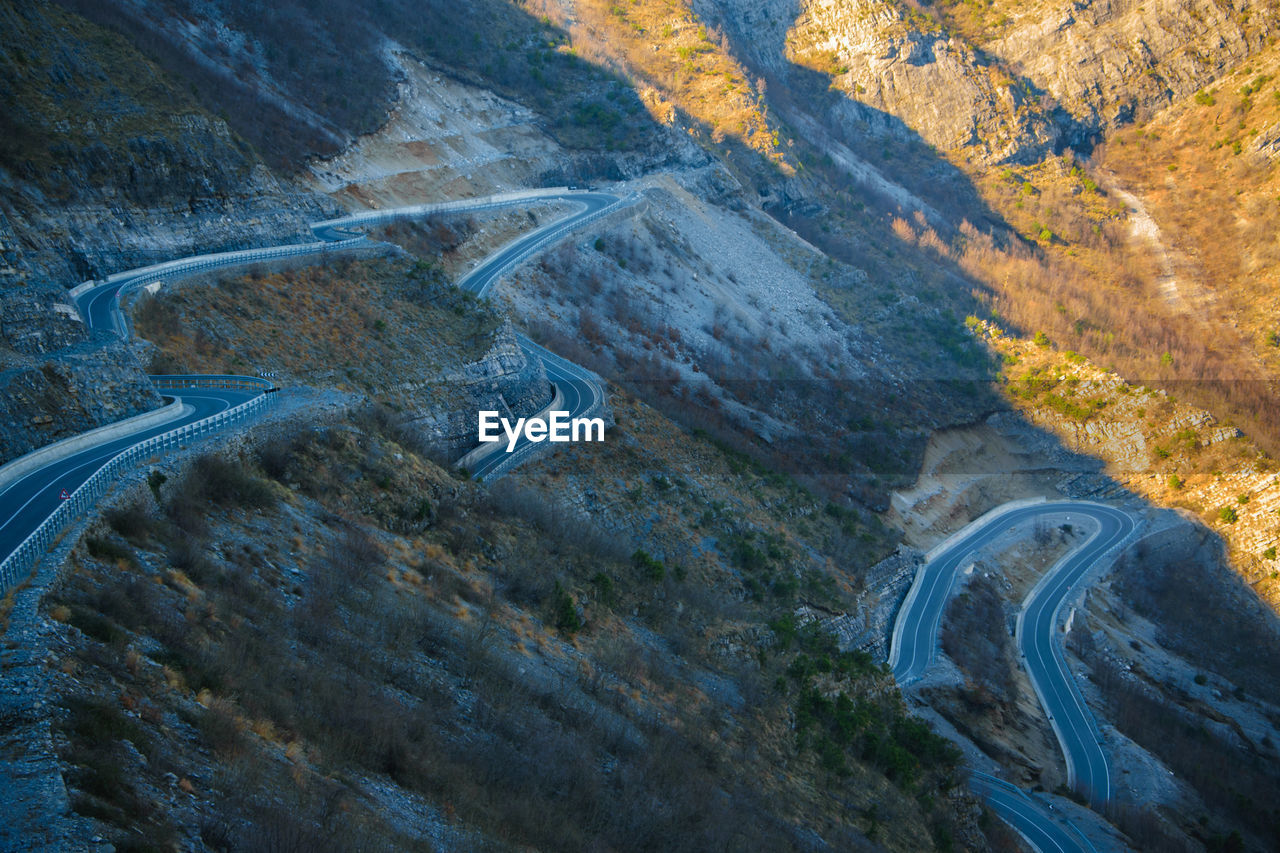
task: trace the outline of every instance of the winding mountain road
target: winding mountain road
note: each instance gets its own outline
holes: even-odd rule
[[[984,773],[974,772],[970,776],[970,787],[987,801],[988,805],[1040,853],[1068,853],[1073,850],[1082,853],[1096,853],[1096,847],[1065,816],[1060,823],[1048,804],[1033,798],[1023,790],[1006,781]]]
[[[120,306],[122,298],[137,289],[201,272],[291,257],[324,257],[338,251],[377,245],[353,228],[436,214],[475,211],[554,201],[570,204],[571,212],[514,240],[490,255],[460,281],[458,285],[483,298],[499,279],[518,264],[590,221],[637,203],[638,196],[621,197],[602,192],[551,188],[452,202],[354,214],[310,226],[318,241],[195,256],[113,274],[104,281],[89,281],[69,293],[89,329],[109,331],[126,338],[131,334]],[[30,560],[36,534],[51,523],[66,494],[72,494],[112,460],[151,438],[207,423],[268,391],[271,384],[252,377],[222,377],[230,387],[216,388],[218,377],[164,377],[165,388],[181,387],[182,413],[175,419],[148,425],[71,452],[14,477],[0,491],[0,591],[16,581],[20,569],[16,559]],[[529,356],[543,361],[549,379],[559,388],[571,417],[588,417],[599,411],[604,401],[602,382],[593,373],[558,357],[521,335],[518,342]],[[543,444],[521,439],[512,453],[494,453],[474,473],[478,476],[498,476],[531,456]]]
[[[481,298],[488,295],[499,279],[520,263],[560,240],[584,224],[635,204],[639,196],[620,196],[593,190],[554,189],[513,193],[467,202],[458,202],[365,212],[314,224],[311,230],[318,236],[349,239],[353,228],[387,224],[395,221],[445,213],[473,212],[527,204],[531,201],[566,203],[573,208],[569,213],[511,241],[484,259],[457,282],[459,287]],[[564,407],[571,418],[593,416],[599,412],[604,403],[603,384],[596,374],[557,356],[521,334],[517,340],[527,357],[541,360],[549,380],[559,388],[564,398]],[[469,472],[475,477],[485,479],[501,475],[532,456],[544,444],[531,442],[522,436],[510,454],[501,449],[489,455]]]
[[[1132,534],[1137,524],[1129,514],[1110,506],[1091,502],[1059,501],[1006,506],[993,511],[952,536],[918,571],[895,622],[889,663],[897,680],[904,687],[920,680],[935,657],[943,613],[961,567],[972,561],[977,553],[1012,529],[1050,516],[1078,526],[1085,522],[1094,528],[1086,540],[1051,567],[1027,596],[1017,619],[1016,641],[1027,672],[1056,735],[1068,766],[1068,785],[1086,794],[1094,808],[1103,807],[1111,795],[1110,769],[1097,726],[1065,662],[1058,636],[1061,610],[1071,594],[1078,590],[1095,567]],[[1005,792],[992,808],[1018,811],[1017,821],[1044,824],[1046,813]],[[1082,849],[1075,845],[1066,848],[1044,847],[1038,849]]]

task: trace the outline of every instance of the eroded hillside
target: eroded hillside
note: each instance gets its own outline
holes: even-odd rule
[[[542,462],[520,483],[485,488],[461,481],[422,457],[418,438],[386,409],[366,409],[312,428],[275,424],[237,462],[208,457],[159,469],[169,476],[126,497],[73,558],[74,576],[48,606],[55,630],[59,740],[76,811],[119,844],[140,836],[232,846],[265,831],[339,849],[356,836],[409,847],[425,844],[568,847],[606,838],[615,849],[704,849],[746,838],[790,847],[816,835],[835,847],[859,846],[864,836],[892,849],[983,845],[948,744],[907,716],[889,676],[864,653],[838,651],[833,637],[791,615],[796,602],[843,610],[871,593],[850,565],[868,565],[889,546],[889,532],[623,397],[607,444]]]
[[[1225,538],[1247,588],[1223,570],[1210,533],[1181,551],[1163,540],[1133,551],[1072,619],[1071,653],[1127,777],[1111,819],[1138,845],[1222,847],[1267,837],[1274,751],[1264,669],[1239,647],[1268,640],[1275,595],[1275,328],[1272,281],[1274,8],[1208,3],[840,3],[796,0],[299,3],[67,2],[6,7],[5,98],[18,130],[3,139],[1,247],[10,282],[4,320],[12,452],[89,424],[153,405],[142,369],[270,373],[303,400],[228,453],[152,462],[75,549],[69,581],[45,598],[41,670],[72,811],[58,831],[209,847],[249,846],[264,831],[287,846],[343,849],[370,837],[386,847],[1016,849],[1019,842],[966,792],[958,753],[908,709],[878,659],[920,551],[993,504],[1034,493],[1113,499],[1185,507]],[[102,350],[57,303],[80,278],[196,251],[309,239],[304,223],[326,212],[465,198],[527,186],[604,184],[640,203],[564,238],[478,303],[449,285],[476,260],[571,204],[401,222],[372,235],[392,246],[321,266],[286,264],[186,281],[135,303],[139,346]],[[1060,753],[1006,633],[1027,587],[1082,537],[1068,523],[1001,544],[946,612],[944,678],[917,693],[941,712],[934,722],[1026,784],[1065,790]],[[461,480],[447,465],[472,443],[478,403],[536,412],[551,389],[514,341],[517,327],[606,379],[612,416],[606,442],[547,455],[496,486]],[[1189,562],[1209,620],[1240,606],[1228,656],[1177,628],[1189,607],[1171,579]],[[1230,785],[1195,770],[1186,755],[1246,768]]]

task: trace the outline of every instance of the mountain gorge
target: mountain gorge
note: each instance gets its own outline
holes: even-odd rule
[[[280,388],[270,413],[251,425],[148,458],[67,532],[0,609],[8,646],[0,660],[0,768],[15,795],[0,805],[0,846],[27,849],[1025,850],[1037,844],[1004,822],[969,774],[1001,775],[1102,849],[1264,850],[1275,836],[1280,701],[1266,672],[1278,648],[1277,334],[1275,204],[1277,7],[1270,3],[741,0],[312,1],[0,1],[0,251],[0,462],[163,404],[147,374],[261,374]],[[1092,533],[1064,518],[997,539],[969,561],[940,622],[939,660],[921,684],[897,684],[889,652],[917,570],[975,519],[1013,500],[1108,501],[1138,520],[1138,532],[1063,607],[1065,653],[1114,763],[1116,797],[1091,811],[1015,648],[1023,597]],[[131,338],[85,324],[71,289],[134,268],[191,255],[317,241],[320,219],[561,186],[565,195],[410,216],[363,228],[369,240],[309,257],[167,276],[123,300]],[[524,336],[590,372],[605,394],[606,441],[545,448],[504,475],[475,479],[454,463],[475,445],[475,410],[534,416],[559,392]],[[481,298],[456,287],[483,260],[576,214],[572,193],[589,187],[627,201],[523,257]]]

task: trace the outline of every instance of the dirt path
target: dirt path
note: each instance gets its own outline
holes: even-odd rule
[[[1099,169],[1096,173],[1100,184],[1107,193],[1121,200],[1129,210],[1131,225],[1130,235],[1134,241],[1147,247],[1157,261],[1159,273],[1156,283],[1159,293],[1168,305],[1178,313],[1191,316],[1201,322],[1207,322],[1216,311],[1216,301],[1212,293],[1198,283],[1195,273],[1196,266],[1193,260],[1182,251],[1166,242],[1161,230],[1141,199],[1123,188],[1113,172]]]

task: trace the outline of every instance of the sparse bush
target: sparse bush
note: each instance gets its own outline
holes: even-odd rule
[[[152,534],[154,527],[153,520],[145,505],[138,501],[134,501],[123,507],[109,509],[103,516],[109,526],[123,537],[136,544],[143,542]]]
[[[269,485],[248,471],[241,462],[227,460],[212,454],[206,454],[197,458],[184,481],[182,490],[191,495],[207,501],[244,508],[263,509],[273,506],[276,500],[274,492]]]
[[[218,698],[212,700],[198,719],[198,727],[206,742],[222,758],[233,758],[242,754],[247,746],[245,735],[241,728],[233,705],[225,699]]]
[[[133,564],[135,560],[134,554],[128,549],[110,540],[99,537],[90,536],[85,540],[86,548],[90,556],[94,558],[111,562]]]
[[[153,470],[148,473],[147,482],[149,488],[157,505],[162,505],[160,490],[164,483],[169,479],[163,472],[157,470]]]

